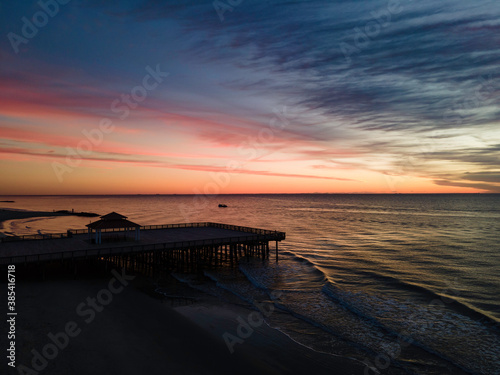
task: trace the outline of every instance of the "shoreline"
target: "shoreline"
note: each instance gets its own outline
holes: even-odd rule
[[[81,216],[78,214],[88,214],[75,212],[75,213],[69,211],[65,212],[57,211],[33,211],[21,209],[7,208],[0,208],[0,237],[6,237],[8,234],[3,233],[4,227],[4,222],[12,220],[19,220],[31,218],[51,217],[70,216]],[[97,216],[97,214],[91,214]]]
[[[54,359],[47,361],[46,372],[55,375],[71,373],[77,375],[98,374],[129,374],[146,373],[154,375],[167,373],[204,374],[236,373],[243,374],[329,374],[356,375],[365,373],[365,365],[348,358],[333,356],[316,352],[297,343],[281,332],[264,324],[255,327],[251,334],[235,345],[232,355],[223,338],[225,332],[236,335],[242,317],[247,317],[252,311],[240,306],[205,299],[173,308],[162,298],[145,293],[145,289],[151,289],[151,283],[142,276],[137,276],[104,306],[94,310],[93,317],[88,309],[77,309],[82,303],[86,306],[89,297],[103,296],[113,276],[82,280],[17,281],[17,309],[20,313],[17,324],[16,343],[17,356],[16,365],[22,364],[32,368],[33,349],[41,353],[44,347],[51,342],[47,335],[63,332],[68,322],[74,322],[81,331],[75,338],[70,338],[67,346]]]
[[[257,321],[252,324],[252,317],[258,316],[256,311],[243,307],[221,302],[212,303],[204,301],[188,305],[178,307],[174,309],[219,340],[225,339],[226,351],[234,352],[255,353],[254,358],[262,358],[266,364],[278,369],[280,374],[286,373],[293,374],[329,374],[334,373],[343,374],[367,374],[366,365],[352,358],[320,352],[299,343],[285,333],[268,325],[265,321],[261,324]],[[250,327],[248,333],[244,330]]]

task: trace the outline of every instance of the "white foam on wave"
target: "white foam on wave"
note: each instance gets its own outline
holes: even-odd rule
[[[427,304],[418,304],[413,301],[399,301],[378,295],[372,295],[360,292],[353,292],[342,290],[328,284],[324,289],[326,294],[344,303],[363,316],[371,317],[391,331],[398,333],[402,333],[427,350],[449,360],[458,365],[475,373],[487,375],[494,374],[500,374],[500,338],[498,334],[491,330],[483,323],[472,319],[455,311],[446,304],[447,300],[434,299]]]

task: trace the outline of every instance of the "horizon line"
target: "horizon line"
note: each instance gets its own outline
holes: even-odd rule
[[[373,193],[367,192],[359,193],[361,192],[343,193],[323,193],[315,192],[313,193],[231,193],[209,194],[190,194],[178,193],[156,194],[145,194],[141,193],[133,194],[0,194],[0,197],[68,197],[83,196],[87,197],[102,196],[124,196],[128,197],[147,196],[151,197],[154,196],[196,196],[200,195],[208,197],[227,196],[258,195],[498,195],[500,192],[481,192],[445,193],[441,192],[437,193]]]

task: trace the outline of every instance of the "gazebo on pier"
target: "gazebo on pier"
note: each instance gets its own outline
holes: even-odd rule
[[[92,231],[95,231],[95,244],[102,244],[102,232],[108,233],[112,233],[111,237],[115,239],[118,238],[117,233],[123,233],[123,240],[127,239],[128,232],[135,232],[135,241],[140,241],[140,225],[127,220],[127,217],[115,212],[113,212],[100,217],[100,220],[87,224],[89,236],[89,240],[92,240]]]

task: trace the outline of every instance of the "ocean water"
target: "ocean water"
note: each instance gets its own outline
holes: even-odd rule
[[[267,262],[256,260],[241,262],[238,269],[206,270],[206,282],[201,283],[189,275],[175,275],[179,280],[220,298],[233,297],[256,306],[260,303],[273,304],[274,310],[266,319],[268,324],[284,332],[298,342],[315,350],[352,357],[370,364],[369,373],[384,372],[389,363],[414,374],[500,374],[500,195],[243,195],[210,197],[179,196],[0,197],[0,200],[15,200],[15,203],[0,203],[0,207],[36,210],[72,209],[105,214],[114,210],[143,225],[203,221],[210,221],[287,231],[287,239],[280,244],[280,258],[277,264],[273,257]],[[83,228],[90,218],[58,217],[18,220],[4,223],[2,231],[20,234],[63,232],[70,228]],[[228,208],[218,208],[217,203],[226,203]]]

